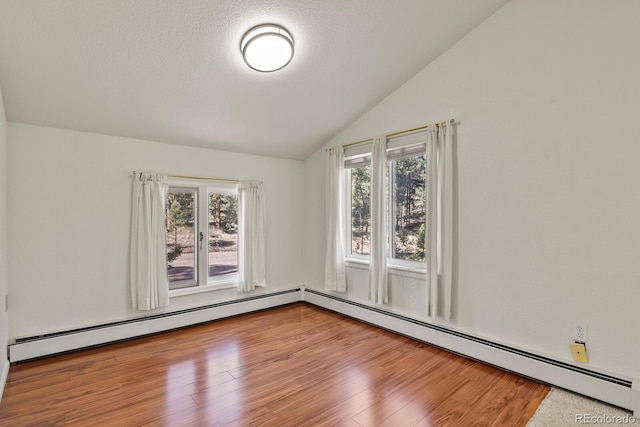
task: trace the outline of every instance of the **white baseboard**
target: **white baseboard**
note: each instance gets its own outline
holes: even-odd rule
[[[2,370],[0,378],[0,402],[1,402],[3,394],[8,378],[10,363],[6,360],[3,361],[3,363]]]
[[[300,301],[300,291],[294,290],[258,295],[234,301],[230,301],[201,308],[176,312],[109,325],[104,325],[66,333],[54,334],[27,340],[21,340],[9,345],[9,362],[17,362],[89,347],[137,337],[228,317],[274,307]]]
[[[206,307],[110,325],[42,337],[9,345],[9,362],[16,362],[155,333],[301,301],[315,305],[442,348],[533,379],[559,387],[633,411],[635,416],[640,418],[640,379],[620,378],[585,370],[581,371],[554,360],[511,351],[505,346],[444,329],[431,327],[421,322],[369,306],[312,290],[306,291],[304,287],[300,290],[293,290],[261,295],[235,301],[231,301]],[[4,363],[0,382],[0,400],[8,377],[9,363]]]
[[[509,351],[505,346],[495,346],[483,340],[455,333],[449,333],[443,328],[431,328],[421,322],[361,304],[352,302],[316,291],[303,290],[303,300],[311,304],[319,306],[377,326],[433,345],[539,381],[569,390],[620,407],[633,411],[638,416],[640,409],[640,381],[627,378],[617,378],[595,372],[592,377],[586,369],[581,372],[570,369],[562,363],[541,357],[538,359]]]

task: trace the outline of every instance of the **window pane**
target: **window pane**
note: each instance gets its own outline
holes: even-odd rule
[[[394,170],[394,196],[395,208],[393,220],[395,244],[393,258],[416,261],[425,261],[425,228],[426,208],[425,189],[426,167],[425,156],[418,156],[395,161],[392,170]]]
[[[196,230],[195,218],[196,208],[196,191],[192,189],[176,189],[170,188],[167,199],[167,224],[166,229],[168,276],[170,289],[174,289],[189,286],[195,286],[196,274],[195,236]]]
[[[351,169],[351,254],[370,255],[370,228],[371,224],[370,199],[371,194],[370,191],[370,179],[371,165]]]
[[[237,243],[238,237],[237,215],[238,199],[237,195],[229,195],[210,193],[208,202],[209,210],[209,277],[213,277],[238,272],[238,247]]]

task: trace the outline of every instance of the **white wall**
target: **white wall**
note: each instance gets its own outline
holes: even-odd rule
[[[267,292],[298,287],[302,282],[302,254],[300,250],[303,162],[246,155],[56,129],[9,123],[9,250],[11,305],[10,339],[129,318],[145,313],[130,310],[130,293],[127,283],[127,263],[132,171],[155,171],[183,175],[264,180],[267,199]],[[244,296],[233,289],[173,298],[169,311],[208,304]]]
[[[640,111],[640,57],[637,53],[637,42],[640,38],[640,2],[629,0],[606,2],[598,0],[513,0],[426,68],[326,144],[332,146],[452,118],[456,118],[456,202],[455,229],[456,249],[453,328],[566,361],[571,361],[569,348],[574,321],[588,323],[588,367],[640,379],[638,327],[640,291],[640,153],[640,129],[637,118]],[[324,150],[319,150],[305,162],[307,241],[315,243],[307,255],[307,285],[320,289],[323,283],[324,234],[324,176]],[[391,309],[424,317],[424,311],[398,292],[402,286],[419,297],[418,282],[403,280],[393,285]],[[348,298],[366,300],[366,271],[349,271]]]
[[[3,373],[8,367],[7,355],[8,333],[8,314],[5,308],[5,296],[8,292],[7,253],[7,154],[7,122],[1,90],[0,92],[0,378],[2,378]],[[0,380],[0,396],[2,395],[3,385]]]

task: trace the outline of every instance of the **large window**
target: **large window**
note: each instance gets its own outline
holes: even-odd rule
[[[237,283],[238,263],[238,197],[236,185],[219,184],[213,185],[170,185],[167,200],[166,212],[167,222],[167,271],[170,290],[201,286],[222,286]]]
[[[424,144],[388,150],[387,175],[387,205],[388,225],[387,236],[388,257],[395,260],[419,262],[425,262],[425,235],[426,201],[425,194],[426,162],[424,152]],[[370,255],[371,221],[371,177],[370,154],[347,157],[345,162],[347,207],[348,219],[347,223],[350,256],[361,257]]]

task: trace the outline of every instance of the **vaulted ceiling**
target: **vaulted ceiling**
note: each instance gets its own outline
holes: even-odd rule
[[[344,127],[367,111],[509,1],[505,0],[189,0],[0,0],[0,83],[8,121],[193,146],[293,159],[304,159]],[[283,25],[294,35],[295,55],[289,66],[275,73],[258,73],[244,65],[239,47],[242,34],[255,25],[274,22]]]

